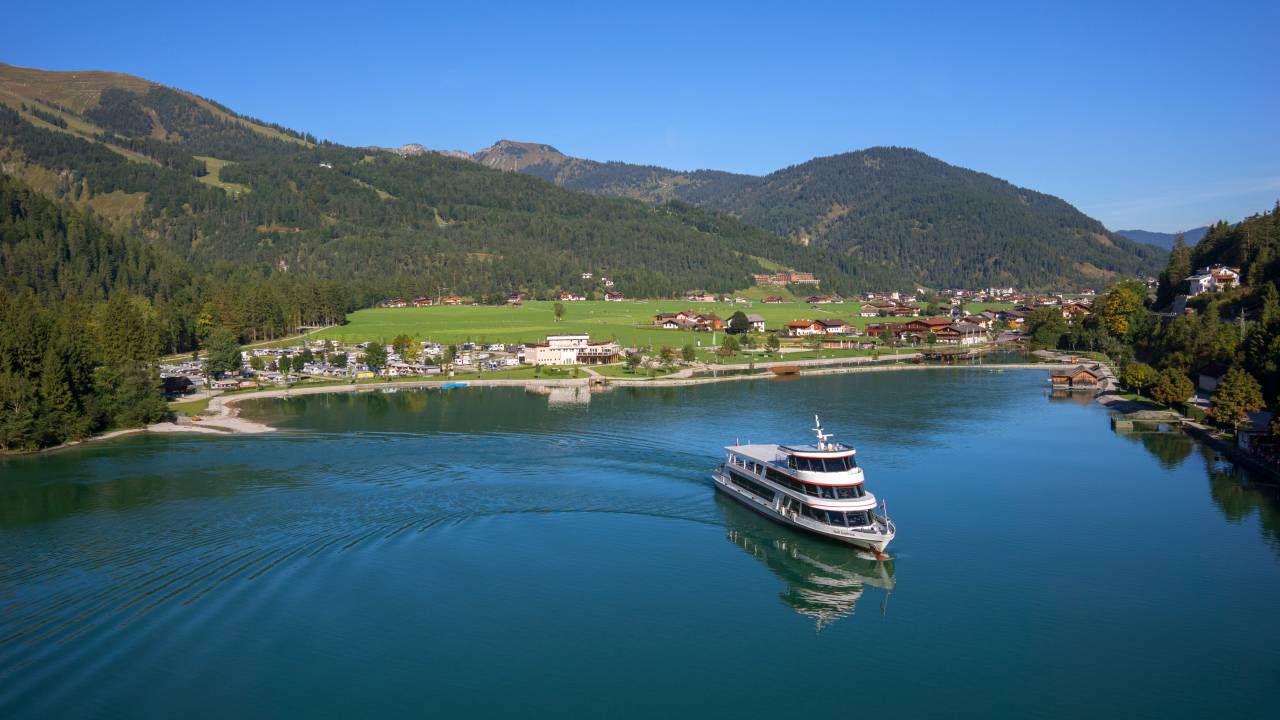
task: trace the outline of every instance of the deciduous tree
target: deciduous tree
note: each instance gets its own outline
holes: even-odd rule
[[[1169,406],[1186,401],[1194,392],[1194,385],[1181,370],[1174,367],[1169,367],[1161,371],[1151,389],[1151,398],[1164,405]]]
[[[1233,367],[1224,375],[1212,397],[1212,404],[1213,417],[1220,422],[1236,427],[1248,420],[1248,413],[1262,409],[1265,405],[1260,385],[1249,373],[1238,367]]]

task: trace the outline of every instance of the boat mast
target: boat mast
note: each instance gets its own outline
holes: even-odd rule
[[[834,435],[824,433],[822,429],[819,416],[815,413],[815,427],[813,429],[817,436],[818,440],[818,449],[821,451],[827,451],[831,449],[826,441]]]

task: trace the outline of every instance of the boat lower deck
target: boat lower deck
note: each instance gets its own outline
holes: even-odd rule
[[[720,469],[713,473],[713,481],[718,489],[746,506],[775,521],[874,552],[881,555],[894,536],[892,525],[878,517],[876,523],[865,528],[840,527],[824,523],[778,505],[776,499],[772,502],[767,502],[731,482],[729,476]]]

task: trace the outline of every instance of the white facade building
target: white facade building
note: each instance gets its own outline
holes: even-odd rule
[[[1240,281],[1239,269],[1220,265],[1215,265],[1199,269],[1197,273],[1185,279],[1189,287],[1189,295],[1193,296],[1208,292],[1215,292],[1237,286]]]
[[[557,365],[602,364],[616,361],[621,349],[615,341],[591,342],[588,334],[580,335],[562,335],[548,336],[545,343],[525,347],[525,361],[537,365]]]

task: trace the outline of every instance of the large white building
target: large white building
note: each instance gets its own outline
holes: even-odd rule
[[[1193,296],[1208,292],[1213,292],[1237,286],[1240,281],[1239,269],[1220,265],[1215,265],[1202,268],[1195,274],[1185,279],[1189,287],[1189,295]]]
[[[618,359],[621,349],[617,342],[611,341],[592,342],[588,334],[579,335],[560,335],[548,336],[545,343],[527,345],[524,350],[524,361],[536,365],[560,365],[601,364],[614,362]]]

